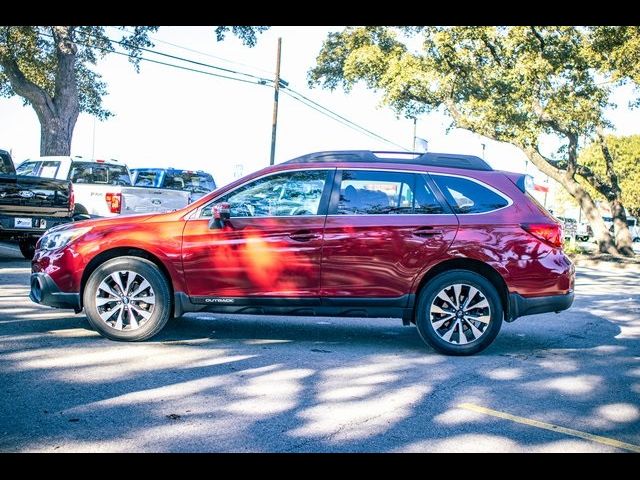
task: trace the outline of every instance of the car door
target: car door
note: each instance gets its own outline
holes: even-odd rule
[[[334,300],[343,304],[352,300],[354,304],[359,300],[370,302],[374,297],[378,306],[389,305],[404,306],[417,275],[442,255],[454,239],[458,226],[457,218],[445,203],[438,200],[430,188],[424,175],[398,171],[346,169],[337,171],[324,233],[324,241],[322,257],[321,294],[323,303],[331,304]]]
[[[279,172],[258,178],[221,195],[199,210],[196,217],[187,221],[183,235],[183,268],[189,295],[196,303],[216,303],[225,302],[239,304],[234,298],[319,298],[320,267],[323,232],[330,190],[335,169],[317,169]],[[209,227],[213,204],[227,201],[230,205],[231,217],[223,229]]]

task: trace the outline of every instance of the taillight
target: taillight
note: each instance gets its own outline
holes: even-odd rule
[[[548,224],[522,224],[521,227],[526,231],[537,238],[554,247],[562,247],[563,241],[563,232],[562,227],[558,224]]]
[[[110,212],[118,214],[121,212],[121,193],[105,193],[105,199],[109,208]]]
[[[70,215],[74,213],[75,207],[75,196],[72,183],[69,183],[69,209]]]

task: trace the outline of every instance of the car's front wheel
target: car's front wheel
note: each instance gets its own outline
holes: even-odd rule
[[[170,293],[166,278],[156,265],[145,259],[134,257],[118,257],[103,263],[89,277],[83,295],[83,304],[89,322],[102,335],[113,340],[128,341],[140,341],[148,339],[159,333],[169,319],[171,310]]]
[[[418,298],[416,316],[416,323],[419,334],[425,342],[439,352],[450,355],[469,355],[482,351],[492,343],[501,328],[503,313],[503,309],[497,290],[490,281],[477,273],[465,270],[454,270],[436,275],[421,291]]]

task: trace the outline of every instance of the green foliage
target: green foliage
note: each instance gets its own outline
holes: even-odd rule
[[[341,85],[347,90],[361,80],[370,88],[384,92],[383,101],[398,113],[409,117],[445,106],[453,116],[458,126],[495,139],[521,145],[537,145],[539,137],[544,133],[558,135],[590,135],[596,127],[605,123],[601,112],[608,102],[609,86],[595,79],[593,53],[588,49],[589,37],[586,30],[573,27],[517,27],[350,27],[338,33],[329,34],[317,59],[317,65],[309,72],[309,83],[331,89]],[[415,41],[417,35],[422,43],[419,49],[410,48],[408,40]]]
[[[606,142],[614,161],[614,166],[619,179],[623,203],[632,216],[640,216],[640,135],[632,135],[630,136],[606,136]],[[596,143],[592,143],[582,150],[579,157],[579,162],[587,166],[598,175],[604,178],[606,170],[604,158],[600,146]],[[584,181],[582,181],[596,199],[605,200],[603,196],[596,191]]]
[[[593,28],[592,35],[591,49],[593,53],[593,57],[600,67],[601,71],[610,72],[614,80],[625,81],[630,80],[640,86],[640,26],[602,26]],[[637,105],[640,100],[635,100]]]
[[[106,35],[104,27],[98,26],[55,27],[49,26],[0,26],[0,67],[6,62],[15,62],[24,79],[45,91],[52,100],[58,95],[62,95],[61,85],[56,89],[56,81],[60,76],[59,64],[60,42],[56,42],[56,28],[63,28],[68,35],[70,52],[75,52],[75,79],[80,110],[104,120],[113,114],[103,107],[102,99],[107,93],[106,84],[101,80],[101,76],[93,69],[99,59],[114,51],[116,46],[130,55],[129,60],[138,72],[142,49],[154,46],[148,35],[156,31],[158,27],[148,26],[119,27],[122,33],[116,38],[110,38]],[[258,35],[268,28],[244,26],[224,27],[216,27],[217,40],[222,40],[229,31],[240,38],[245,44],[251,46],[255,45]],[[17,94],[7,75],[6,68],[0,68],[0,95],[8,98]],[[25,104],[33,103],[23,96]]]
[[[270,28],[266,26],[218,26],[215,30],[217,41],[223,41],[227,33],[230,31],[237,37],[241,39],[244,45],[251,47],[255,46],[257,42],[257,36]]]
[[[54,27],[25,26],[21,27],[3,26],[0,30],[0,60],[14,60],[26,80],[41,88],[53,99],[56,95],[56,77],[58,73],[58,51],[56,47]],[[78,90],[80,111],[92,114],[101,119],[107,118],[113,114],[103,107],[102,98],[107,92],[106,85],[92,68],[102,58],[107,54],[114,51],[114,46],[105,33],[104,27],[96,26],[69,27],[69,35],[76,53],[75,74]],[[158,27],[146,26],[135,26],[132,33],[124,31],[120,38],[114,39],[120,42],[127,53],[131,55],[130,60],[137,70],[139,66],[141,48],[153,46],[147,34],[156,31]],[[0,73],[0,95],[8,97],[16,94],[3,69]],[[30,104],[29,100],[24,98],[25,104]]]

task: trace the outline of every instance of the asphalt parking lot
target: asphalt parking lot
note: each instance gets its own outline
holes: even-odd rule
[[[116,343],[102,338],[89,328],[83,315],[36,306],[27,298],[30,266],[10,244],[0,245],[0,452],[61,452],[65,451],[162,452],[430,452],[434,451],[547,452],[640,452],[640,267],[620,268],[610,265],[579,267],[574,307],[565,313],[531,316],[506,325],[492,346],[478,356],[460,358],[444,357],[423,345],[414,327],[403,327],[399,319],[298,318],[192,314],[171,323],[156,339],[139,344]]]

